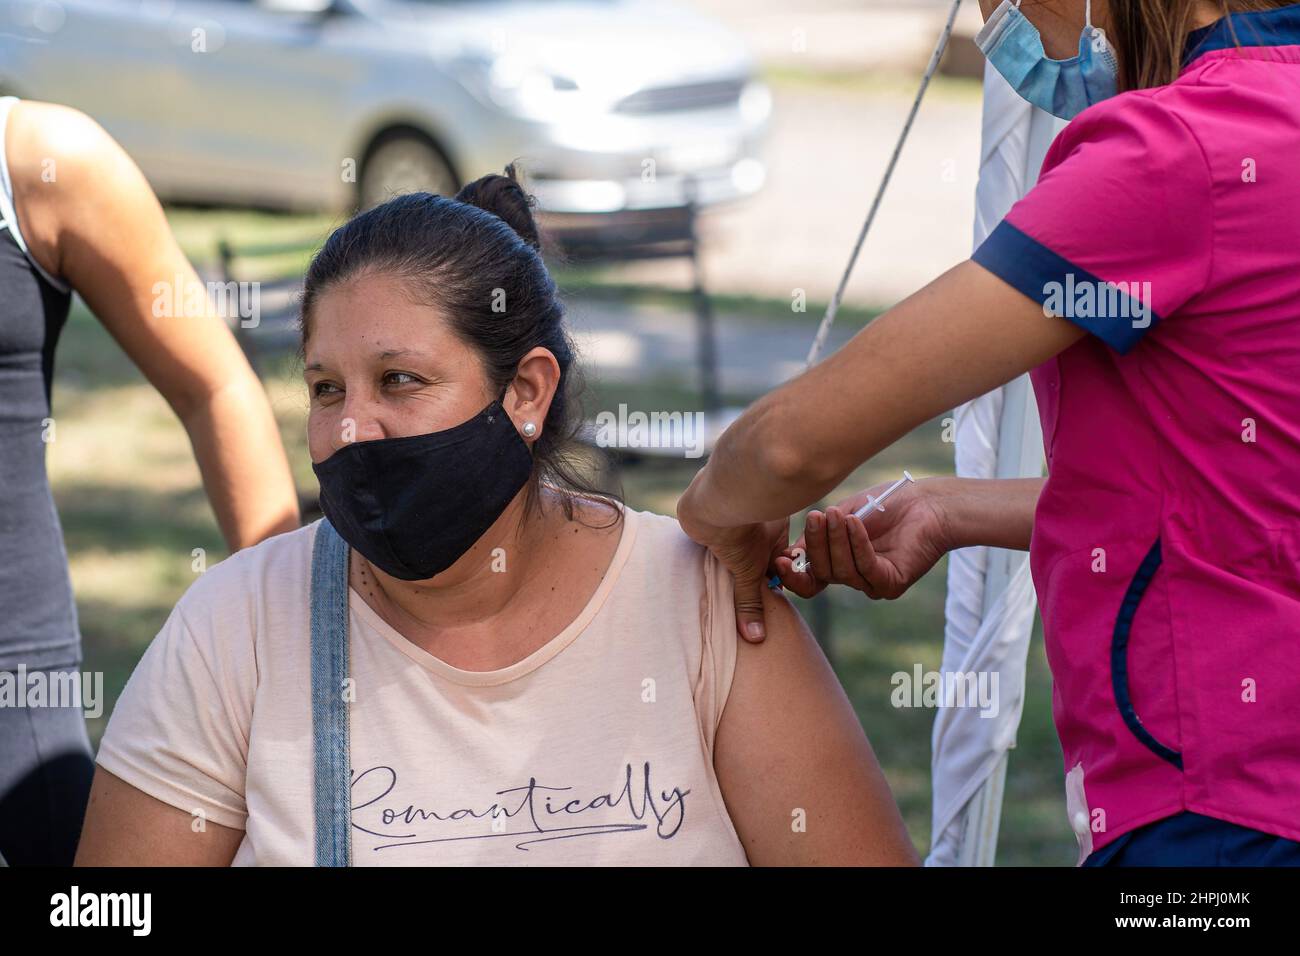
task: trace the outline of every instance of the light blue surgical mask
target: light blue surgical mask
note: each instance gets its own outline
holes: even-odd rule
[[[1057,61],[1046,55],[1040,32],[1019,10],[1022,0],[1003,0],[974,40],[995,69],[1003,76],[1017,93],[1033,105],[1065,120],[1071,120],[1086,108],[1119,92],[1117,59],[1104,31],[1091,23],[1091,0],[1087,2],[1086,24],[1081,34],[1078,57]]]

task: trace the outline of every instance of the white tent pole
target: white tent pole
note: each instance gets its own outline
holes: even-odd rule
[[[996,477],[1011,478],[1038,476],[1042,470],[1042,434],[1032,389],[1027,375],[1023,375],[1003,387],[1003,404],[999,423]],[[964,822],[959,862],[963,866],[992,866],[995,859],[1009,754],[1004,751],[993,771],[963,810]],[[1028,559],[1026,552],[989,548],[984,585],[984,607],[989,608]]]

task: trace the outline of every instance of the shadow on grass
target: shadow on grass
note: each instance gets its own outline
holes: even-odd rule
[[[193,548],[204,548],[210,565],[226,554],[226,545],[210,513],[203,489],[198,487],[175,493],[163,493],[143,487],[138,490],[112,486],[106,487],[87,482],[61,481],[54,492],[63,527],[65,541],[70,554],[87,551],[131,552],[150,551],[174,557],[178,568],[188,569]]]

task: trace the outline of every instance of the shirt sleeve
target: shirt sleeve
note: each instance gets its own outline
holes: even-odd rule
[[[701,600],[701,631],[703,644],[699,677],[695,693],[696,706],[706,744],[712,754],[717,729],[728,698],[735,671],[738,650],[734,601],[734,583],[730,572],[707,549],[701,549],[703,556],[704,589]]]
[[[1175,313],[1208,286],[1213,254],[1213,195],[1208,163],[1198,141],[1183,121],[1151,96],[1132,92],[1094,106],[1073,120],[1049,150],[1039,182],[1009,213],[975,252],[972,259],[1042,306],[1045,312],[1071,320],[1121,353],[1129,351],[1165,317]]]
[[[179,603],[141,659],[114,707],[96,758],[99,765],[125,782],[165,803],[223,826],[244,830],[247,813],[245,801],[246,764],[256,678],[252,642],[215,625],[220,617],[203,613],[204,597],[212,597],[211,589],[198,587],[201,579]],[[184,608],[199,605],[191,623]]]

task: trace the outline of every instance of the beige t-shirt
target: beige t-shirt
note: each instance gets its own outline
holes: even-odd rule
[[[546,865],[745,865],[746,858],[722,799],[712,760],[714,738],[734,673],[736,645],[731,578],[707,551],[690,541],[672,518],[628,509],[614,560],[587,606],[568,627],[528,657],[504,669],[478,673],[454,668],[401,637],[354,591],[350,592],[350,655],[356,702],[350,704],[354,865],[523,864]],[[96,759],[106,770],[165,803],[245,833],[234,864],[305,865],[313,864],[313,741],[310,695],[310,566],[316,523],[241,551],[208,570],[190,587],[140,661],[112,714]]]

